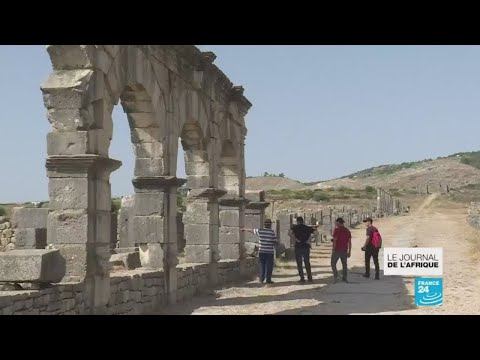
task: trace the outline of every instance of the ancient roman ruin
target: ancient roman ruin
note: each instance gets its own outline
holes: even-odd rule
[[[245,117],[252,105],[243,94],[243,88],[232,84],[225,74],[214,64],[215,56],[212,52],[202,52],[194,46],[138,45],[53,45],[46,47],[54,69],[41,88],[51,130],[47,137],[46,173],[49,179],[49,207],[15,208],[11,222],[0,219],[2,238],[8,239],[9,251],[0,253],[0,282],[9,285],[0,290],[0,314],[148,314],[163,306],[187,299],[205,288],[244,278],[250,278],[257,273],[256,238],[239,230],[243,227],[261,227],[265,218],[265,209],[269,206],[263,191],[246,191],[244,147],[246,134]],[[121,159],[110,159],[109,148],[112,138],[112,112],[116,104],[121,105],[128,118],[135,161],[135,168],[132,180],[135,193],[122,199],[122,206],[118,214],[112,212],[110,175],[121,166]],[[368,210],[338,209],[313,214],[279,214],[275,226],[282,245],[278,255],[292,247],[292,240],[287,234],[295,215],[304,215],[307,224],[321,224],[319,239],[325,239],[332,231],[335,217],[343,216],[348,226],[358,225],[366,216],[377,217],[398,214],[400,202],[384,190],[378,189],[377,208]],[[187,179],[177,178],[178,138],[184,150]],[[177,193],[180,187],[187,191],[186,211],[182,214],[177,213]],[[112,271],[117,262],[125,266],[123,271]],[[179,264],[179,253],[184,254],[183,262]]]
[[[47,48],[54,70],[41,88],[52,129],[47,138],[48,157],[46,161],[50,201],[46,229],[48,246],[55,249],[67,260],[66,277],[84,279],[85,289],[85,307],[87,312],[101,312],[108,303],[110,292],[109,268],[111,229],[111,205],[110,174],[121,166],[121,161],[109,157],[109,146],[112,139],[112,113],[114,106],[120,103],[128,118],[136,161],[133,182],[135,190],[132,227],[135,234],[134,242],[122,246],[139,248],[141,266],[148,269],[163,269],[165,276],[165,291],[171,302],[175,302],[177,285],[177,208],[176,199],[177,189],[185,183],[189,190],[187,210],[183,217],[186,241],[185,250],[187,263],[209,263],[209,281],[215,282],[216,264],[221,260],[245,260],[245,238],[239,227],[244,226],[246,205],[245,186],[244,144],[247,132],[244,119],[251,106],[240,86],[234,86],[223,72],[214,64],[214,53],[200,51],[194,46],[52,45]],[[177,145],[180,137],[185,153],[187,179],[177,178]]]

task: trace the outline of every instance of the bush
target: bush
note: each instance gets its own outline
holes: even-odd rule
[[[0,207],[0,216],[5,216],[6,214],[6,210],[2,207]]]
[[[111,206],[111,212],[118,212],[120,210],[121,206],[121,199],[112,199]]]
[[[322,192],[315,192],[313,196],[313,200],[318,202],[321,201],[330,201],[330,197],[326,194]]]
[[[365,190],[367,193],[371,193],[375,192],[375,188],[371,186],[367,186],[366,185]]]

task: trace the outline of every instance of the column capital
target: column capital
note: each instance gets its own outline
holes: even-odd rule
[[[180,187],[185,184],[187,180],[182,178],[178,178],[175,176],[159,176],[155,177],[137,177],[132,180],[132,183],[136,192],[150,192],[156,190],[161,190],[163,191],[171,189],[172,187],[176,188]]]
[[[219,204],[223,206],[232,207],[240,206],[241,205],[245,205],[251,202],[247,199],[242,197],[223,197],[219,199]]]
[[[226,190],[217,188],[197,188],[199,189],[194,189],[190,190],[187,196],[187,199],[192,199],[193,200],[198,199],[202,199],[215,200],[225,195],[227,192]]]
[[[263,210],[267,208],[270,204],[270,202],[249,202],[246,206],[247,209],[259,210]]]
[[[117,160],[102,156],[93,154],[88,154],[84,155],[74,155],[52,156],[47,157],[46,161],[47,177],[55,177],[69,175],[81,175],[86,176],[96,172],[103,171],[108,173],[108,174],[118,169],[122,164],[122,162]]]

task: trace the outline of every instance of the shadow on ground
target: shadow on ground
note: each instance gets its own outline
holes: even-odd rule
[[[158,314],[179,315],[193,314],[196,310],[212,307],[207,314],[220,314],[228,312],[228,307],[238,306],[253,307],[248,313],[261,315],[265,313],[279,315],[362,314],[368,314],[388,312],[397,312],[414,308],[412,299],[409,295],[401,277],[390,277],[384,278],[382,273],[380,280],[362,278],[364,268],[354,267],[349,272],[349,283],[333,283],[333,277],[329,271],[314,271],[314,274],[321,277],[314,279],[314,283],[301,284],[297,281],[281,281],[286,277],[295,277],[295,273],[277,275],[272,279],[277,282],[267,287],[257,282],[251,282],[233,285],[224,293],[222,291],[207,295],[196,296],[188,302],[166,308]],[[262,311],[262,306],[293,300],[301,304],[302,300],[309,300],[307,303],[316,302],[316,305],[308,306],[300,306],[294,309],[282,310],[281,306],[271,305],[277,307],[279,311]]]

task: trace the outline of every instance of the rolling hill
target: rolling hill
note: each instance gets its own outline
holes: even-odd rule
[[[379,186],[388,189],[397,189],[404,190],[413,189],[419,186],[424,186],[428,183],[440,183],[448,184],[452,189],[465,187],[470,184],[480,184],[480,150],[479,152],[459,153],[446,157],[392,165],[384,165],[364,170],[336,179],[305,184],[291,179],[274,177],[257,177],[247,179],[247,189],[279,190],[284,189],[296,190],[305,189],[320,189],[344,187],[352,189],[363,189],[367,186]]]

